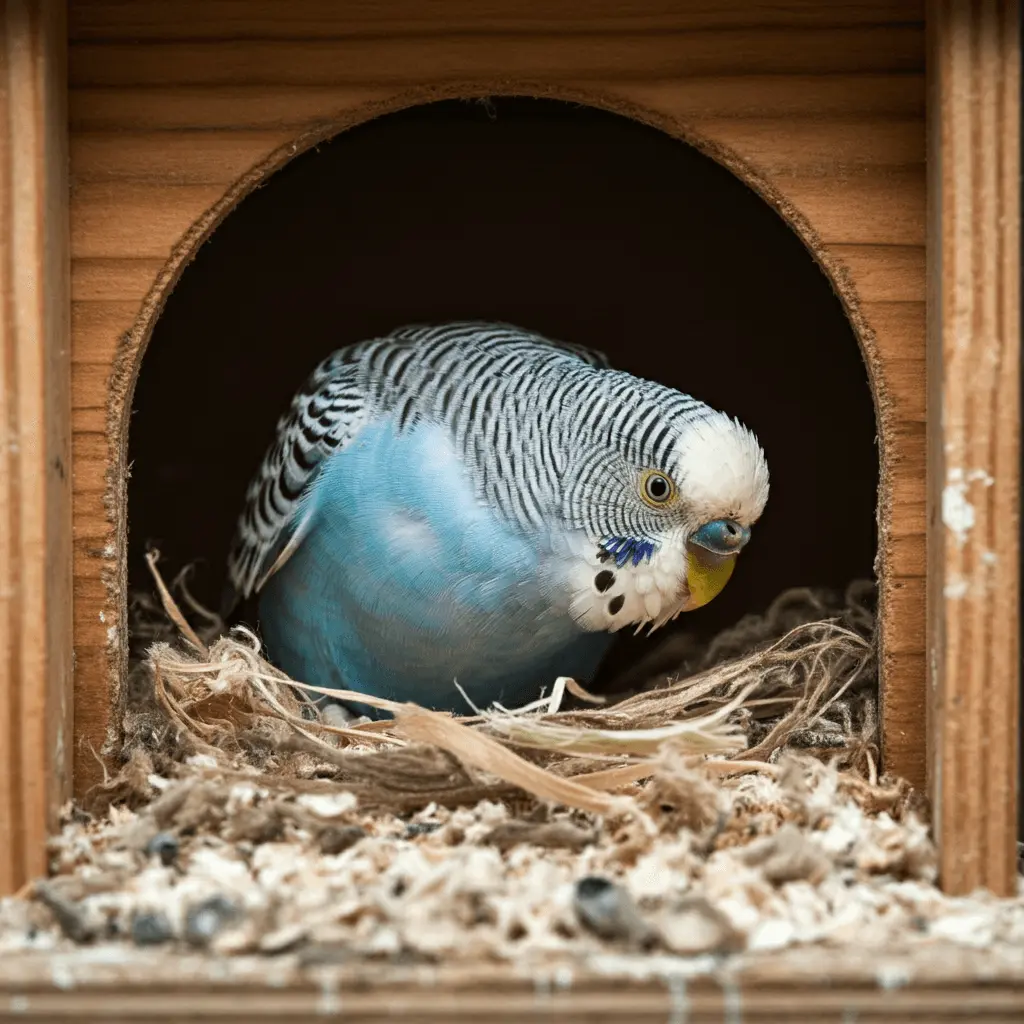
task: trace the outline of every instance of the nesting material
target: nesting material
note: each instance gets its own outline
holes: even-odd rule
[[[946,899],[934,887],[935,855],[924,824],[910,808],[903,786],[871,786],[809,757],[787,757],[775,769],[719,778],[700,766],[665,765],[634,798],[643,813],[607,817],[535,805],[527,811],[493,799],[454,809],[431,804],[408,817],[362,811],[356,798],[328,780],[229,777],[203,762],[183,767],[177,779],[148,775],[153,799],[132,810],[115,806],[90,822],[74,815],[53,843],[54,876],[25,897],[0,904],[0,954],[108,943],[209,951],[220,956],[286,954],[302,965],[336,959],[434,963],[494,961],[550,965],[551,958],[586,964],[605,955],[736,955],[813,943],[895,951],[948,942],[1019,950],[1024,940],[1024,900]]]
[[[253,953],[287,960],[296,970],[327,962],[500,964],[532,969],[564,963],[592,969],[659,958],[744,958],[810,944],[894,953],[956,945],[990,949],[1024,974],[1024,899],[947,898],[934,886],[936,863],[922,800],[904,782],[876,775],[871,614],[856,587],[843,601],[823,604],[820,596],[787,594],[764,617],[748,620],[706,652],[685,679],[656,678],[621,700],[602,702],[575,686],[527,710],[492,709],[461,721],[409,706],[394,706],[395,720],[334,728],[321,719],[292,683],[262,659],[256,637],[243,631],[213,639],[192,633],[186,645],[157,642],[136,674],[126,728],[125,768],[91,794],[86,808],[70,808],[52,846],[52,877],[0,905],[0,959],[104,944],[240,958]]]

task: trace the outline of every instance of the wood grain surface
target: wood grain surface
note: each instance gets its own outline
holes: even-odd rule
[[[936,527],[929,540],[929,657],[933,667],[932,738],[933,800],[944,887],[961,894],[983,885],[1005,896],[1017,891],[1016,859],[1020,669],[1019,549],[1020,429],[1020,13],[1017,1],[934,3],[932,27],[931,176],[933,246],[930,273],[934,290],[929,351],[931,493],[929,513]]]
[[[515,965],[455,963],[401,967],[385,963],[337,964],[325,950],[323,962],[300,968],[293,955],[220,957],[126,948],[100,956],[97,950],[6,956],[0,967],[0,1020],[91,1020],[107,1022],[246,1021],[273,1019],[301,1022],[337,1018],[347,1021],[496,1022],[515,1024],[543,1019],[592,1024],[607,1022],[718,1024],[798,1022],[840,1024],[851,1021],[890,1022],[1019,1022],[1024,1014],[1024,973],[1020,957],[932,941],[915,950],[881,952],[877,950],[802,946],[781,951],[749,954],[709,970],[706,961],[649,955],[631,958],[613,954],[573,968],[554,962]]]
[[[80,793],[98,778],[94,754],[113,733],[125,629],[123,492],[126,413],[135,372],[163,296],[194,248],[244,193],[312,142],[374,115],[430,97],[527,94],[579,100],[634,115],[700,146],[741,175],[787,217],[830,274],[862,341],[876,396],[884,476],[879,510],[886,766],[923,786],[925,775],[924,531],[925,527],[925,175],[923,3],[755,2],[568,2],[543,6],[461,0],[432,3],[236,2],[232,0],[82,0],[72,6],[70,60],[75,488],[76,702],[76,788]]]
[[[72,739],[71,478],[70,347],[69,328],[66,71],[66,33],[63,0],[8,0],[0,4],[0,403],[0,793],[0,893],[7,892],[47,869],[46,840],[57,824],[57,811],[70,792]]]

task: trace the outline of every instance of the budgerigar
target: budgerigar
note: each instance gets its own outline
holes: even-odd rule
[[[561,676],[590,680],[616,631],[628,626],[653,629],[713,598],[725,585],[767,499],[770,481],[763,452],[754,434],[735,420],[685,394],[613,369],[594,351],[501,323],[466,322],[401,328],[390,335],[340,349],[320,364],[280,421],[275,440],[249,487],[228,566],[235,598],[258,592],[261,630],[272,660],[298,681],[462,713],[497,702],[514,707],[537,698]],[[380,713],[356,702],[350,711],[380,717]]]

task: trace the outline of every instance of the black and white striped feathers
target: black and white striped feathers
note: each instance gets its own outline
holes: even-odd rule
[[[391,415],[403,430],[425,420],[444,426],[482,501],[530,535],[556,531],[585,540],[588,555],[598,559],[598,545],[627,540],[649,560],[671,538],[678,543],[706,520],[726,517],[748,525],[758,518],[767,499],[768,473],[755,437],[736,421],[677,391],[609,368],[603,355],[508,325],[467,322],[436,326],[412,326],[335,352],[316,369],[279,423],[277,437],[249,487],[229,562],[229,578],[238,596],[253,594],[301,528],[296,514],[323,461],[349,444],[366,423]],[[644,472],[664,472],[679,492],[670,510],[654,507],[640,493]]]

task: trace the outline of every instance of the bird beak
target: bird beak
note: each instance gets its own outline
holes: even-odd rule
[[[745,547],[751,536],[751,530],[732,519],[718,519],[706,523],[693,533],[689,539],[693,543],[713,553],[723,555],[736,554]]]
[[[735,568],[738,552],[727,554],[717,554],[691,541],[687,545],[687,584],[689,596],[683,607],[683,611],[691,611],[706,605],[722,591],[728,582]]]
[[[750,530],[732,520],[723,519],[709,522],[696,531],[687,542],[688,566],[687,572],[688,600],[683,610],[689,611],[706,605],[722,591],[733,573],[738,555],[750,538]]]

